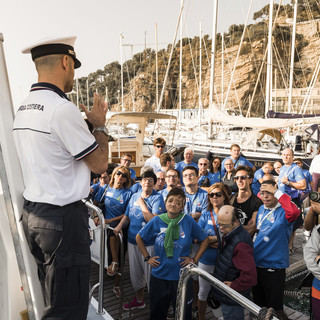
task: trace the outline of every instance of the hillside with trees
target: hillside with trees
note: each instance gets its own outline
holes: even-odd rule
[[[251,102],[252,106],[250,114],[254,116],[260,116],[264,114],[265,96],[266,62],[264,58],[268,39],[268,24],[269,4],[253,14],[254,23],[248,26],[245,32],[241,49],[239,45],[244,29],[244,25],[230,25],[228,32],[224,32],[224,53],[222,57],[222,35],[217,33],[216,40],[215,92],[214,99],[217,104],[222,104],[222,93],[226,108],[232,112],[246,114]],[[148,48],[134,56],[123,64],[124,99],[124,110],[151,111],[156,110],[156,52],[152,49]],[[294,83],[296,87],[307,87],[310,82],[319,54],[316,49],[320,46],[319,33],[320,6],[318,0],[298,1],[298,10],[294,73]],[[289,84],[289,73],[292,31],[293,5],[289,4],[282,6],[274,5],[274,15],[276,21],[273,33],[273,72],[277,88],[287,88]],[[121,65],[117,60],[106,65],[103,70],[98,70],[85,77],[78,79],[78,87],[81,103],[88,104],[87,97],[87,85],[88,87],[89,105],[91,105],[93,92],[97,91],[102,95],[106,95],[111,110],[121,111]],[[182,43],[182,108],[196,108],[199,104],[199,76],[200,64],[199,37],[190,38],[183,38]],[[179,71],[180,41],[175,44],[161,108],[179,108]],[[208,108],[209,100],[211,38],[205,34],[202,38],[201,70],[202,106]],[[166,48],[158,51],[158,91],[160,95],[171,49],[171,44]],[[239,49],[239,56],[231,85],[230,80]]]

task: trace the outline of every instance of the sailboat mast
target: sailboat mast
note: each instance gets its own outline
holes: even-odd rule
[[[222,37],[222,45],[221,62],[221,93],[221,105],[224,106],[224,86],[223,88],[224,82],[224,34],[223,32],[221,33]]]
[[[293,0],[294,2],[294,11],[293,26],[292,35],[291,54],[290,73],[289,87],[288,104],[288,112],[290,113],[292,110],[291,103],[292,105],[292,89],[293,79],[294,59],[295,47],[296,29],[297,9],[297,0]]]
[[[213,3],[213,22],[212,37],[211,56],[211,66],[210,83],[209,102],[209,106],[213,101],[214,83],[215,63],[216,40],[217,24],[218,1],[219,0],[214,0]]]
[[[201,125],[201,118],[202,100],[202,88],[201,84],[202,78],[202,41],[202,23],[200,20],[199,27],[200,31],[199,42],[199,129]]]
[[[157,22],[155,25],[155,35],[156,51],[156,108],[158,111],[158,105],[159,101],[158,96],[158,39]]]
[[[181,15],[180,26],[180,63],[179,82],[179,126],[181,125],[181,121],[182,103],[182,43],[183,31],[182,29],[183,15]],[[181,0],[181,5],[180,3],[181,9],[179,10],[182,10],[183,5],[183,1]]]
[[[270,0],[269,9],[269,23],[268,44],[268,48],[267,67],[266,88],[266,98],[265,113],[265,117],[266,117],[271,105],[270,100],[270,94],[272,91],[271,79],[272,67],[272,31],[273,11],[273,0]]]
[[[124,106],[124,99],[123,95],[124,97],[123,80],[123,66],[122,49],[122,43],[123,35],[121,32],[120,37],[120,57],[121,73],[121,96],[122,112],[124,112],[125,111]]]

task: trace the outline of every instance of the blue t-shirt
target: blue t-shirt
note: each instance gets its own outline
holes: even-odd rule
[[[201,186],[202,181],[207,178],[209,179],[209,184],[210,182],[209,186],[213,185],[213,184],[221,181],[221,179],[220,172],[213,174],[209,172],[208,171],[206,175],[201,175],[199,178],[198,182],[198,186]]]
[[[100,187],[100,182],[96,183],[92,185],[91,186],[92,191],[91,194],[93,198],[94,198],[94,197],[98,191]]]
[[[159,192],[163,197],[164,201],[165,201],[169,192],[167,188],[164,189],[159,191]]]
[[[289,267],[289,255],[288,242],[293,229],[293,222],[289,223],[285,216],[285,212],[279,202],[275,209],[269,210],[263,205],[259,208],[256,219],[256,224],[259,231],[254,242],[254,257],[257,267],[281,269]]]
[[[305,179],[302,169],[296,164],[294,163],[289,166],[290,167],[285,166],[285,165],[281,167],[279,175],[278,188],[283,192],[287,194],[293,199],[298,198],[299,194],[299,192],[297,189],[290,187],[285,184],[281,183],[281,179],[284,177],[287,177],[289,181],[293,182],[297,182]]]
[[[134,169],[130,168],[129,169],[131,178],[132,178],[136,180],[136,173]]]
[[[141,191],[142,187],[140,182],[137,182],[130,187],[132,188],[130,188],[133,193],[138,193],[136,192]]]
[[[116,189],[114,188],[108,187],[106,191],[105,198],[104,197],[105,211],[105,218],[108,219],[114,218],[119,216],[125,213],[127,206],[132,195],[132,191],[129,189],[124,188],[120,189]]]
[[[103,195],[105,190],[108,186],[107,183],[106,185],[100,186],[100,187],[93,198],[94,201],[95,199],[98,203],[103,201]]]
[[[183,161],[179,161],[181,162],[176,163],[175,168],[176,169],[180,172],[180,180],[182,184],[183,185],[184,185],[183,182],[183,178],[182,173],[183,169],[187,166],[193,166],[197,168],[198,168],[198,165],[196,163],[192,162],[189,164],[187,164]]]
[[[305,169],[303,169],[303,173],[306,180],[307,184],[306,192],[310,192],[311,190],[312,175],[310,174],[309,170]]]
[[[253,193],[256,195],[258,194],[260,190],[261,184],[259,181],[259,179],[260,179],[264,176],[264,172],[262,171],[262,167],[255,172],[253,180],[252,185],[251,185]]]
[[[239,156],[238,161],[235,159],[231,158],[231,156],[230,156],[226,158],[222,161],[221,168],[221,175],[224,176],[226,172],[225,165],[225,161],[228,159],[232,159],[232,160],[235,165],[234,169],[241,165],[246,166],[253,167],[253,165],[250,161],[245,158],[241,156]]]
[[[214,224],[215,222],[216,228],[218,228],[217,217],[217,215],[212,211],[214,222],[213,222],[210,211],[207,211],[203,213],[198,222],[198,224],[204,231],[207,235],[208,236],[216,236],[215,228]],[[215,248],[208,247],[202,256],[198,261],[206,265],[215,265],[216,260],[217,256],[217,249]]]
[[[180,257],[188,257],[190,253],[190,247],[193,239],[197,239],[201,243],[207,236],[191,216],[184,215],[178,224],[180,228],[180,238],[174,241],[173,257],[166,258],[166,255],[164,245],[164,239],[168,225],[157,216],[147,223],[143,229],[139,233],[146,244],[154,242],[155,256],[159,256],[158,260],[161,264],[156,268],[152,268],[151,274],[159,279],[172,280],[179,280],[179,273],[181,268],[180,263],[184,260]]]
[[[147,222],[145,220],[142,211],[140,207],[137,203],[137,201],[141,196],[141,190],[137,193],[133,194],[130,200],[126,210],[125,215],[130,218],[130,223],[128,231],[128,242],[136,245],[136,240],[135,238],[141,228],[145,226]],[[167,211],[166,210],[163,198],[159,193],[153,190],[152,194],[148,197],[144,199],[146,205],[149,211],[153,214],[161,214]],[[153,245],[153,242],[146,242],[145,245]]]
[[[186,192],[185,187],[183,187],[183,191],[185,192],[186,198],[186,203],[184,209],[184,213],[189,215],[193,213],[199,212],[204,213],[207,209],[208,201],[207,192],[199,187],[198,190],[195,194],[190,194]]]

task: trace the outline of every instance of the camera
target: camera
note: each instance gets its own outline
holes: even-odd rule
[[[316,202],[320,203],[320,193],[315,191],[311,191],[313,192],[310,192],[309,197],[309,199],[315,202]]]

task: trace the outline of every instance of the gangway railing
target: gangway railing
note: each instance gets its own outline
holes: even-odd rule
[[[187,287],[187,283],[191,276],[196,275],[200,276],[209,282],[220,290],[224,293],[228,295],[228,297],[232,299],[238,303],[250,312],[256,316],[258,316],[261,308],[251,301],[236,291],[226,285],[210,274],[193,264],[190,264],[181,270],[180,278],[178,288],[178,293],[176,305],[176,315],[175,319],[180,320],[184,319],[185,310],[185,306]],[[273,317],[273,320],[277,320],[279,318]]]
[[[110,225],[105,223],[104,215],[101,209],[93,204],[87,199],[82,199],[83,202],[90,210],[95,212],[95,217],[98,217],[99,221],[98,227],[96,227],[100,229],[100,246],[99,269],[99,281],[91,289],[89,293],[89,304],[90,304],[94,291],[99,287],[98,296],[98,308],[96,313],[102,316],[105,312],[103,308],[104,288],[104,272],[105,260],[106,238],[106,229],[115,230]],[[122,319],[123,289],[123,279],[124,255],[124,247],[123,238],[119,232],[120,248],[120,272],[116,272],[120,277],[120,296],[119,313],[120,319]]]

